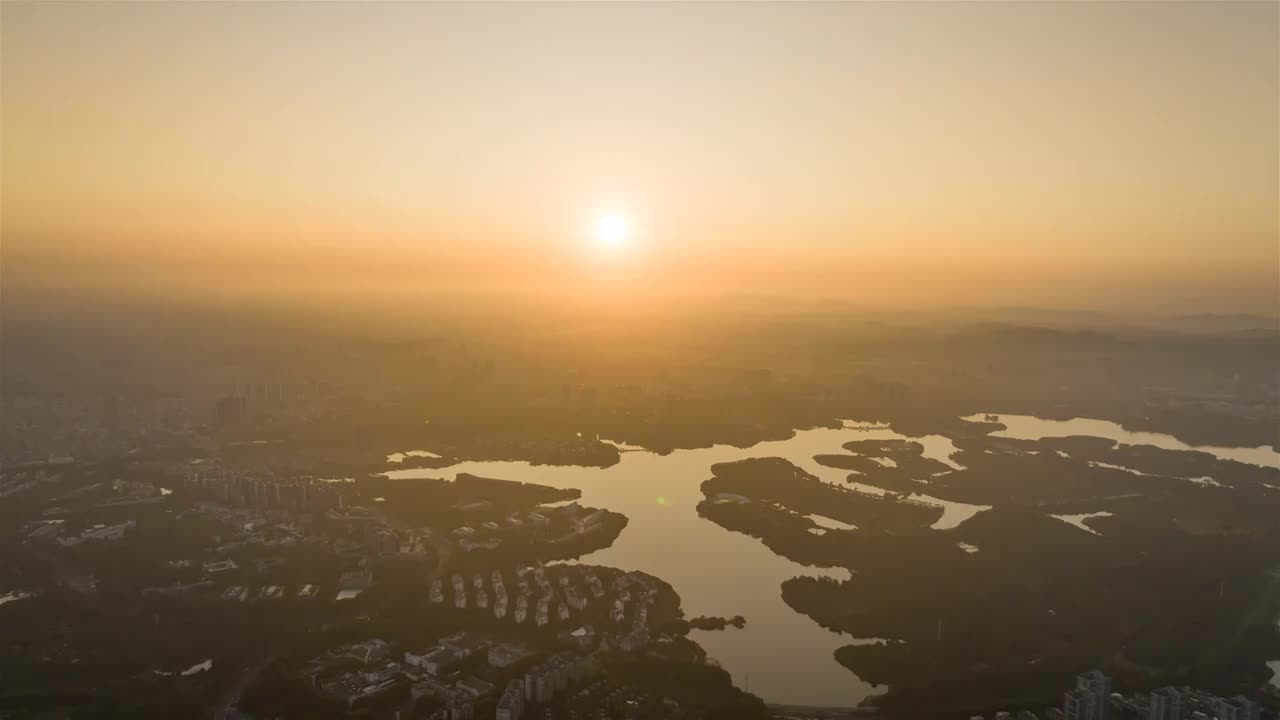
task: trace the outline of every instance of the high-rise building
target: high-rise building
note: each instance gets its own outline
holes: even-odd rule
[[[590,675],[594,667],[589,659],[579,655],[568,653],[563,653],[547,659],[527,671],[524,678],[524,697],[526,704],[544,704],[549,702],[571,685],[580,683]]]
[[[469,699],[455,698],[450,702],[448,707],[450,720],[473,720],[475,713],[475,705],[474,701]]]
[[[1261,713],[1261,708],[1257,703],[1242,696],[1236,696],[1230,699],[1218,698],[1213,702],[1214,712],[1218,720],[1259,720]]]
[[[1076,688],[1064,693],[1063,714],[1065,720],[1099,720],[1094,711],[1097,704],[1097,698],[1093,692],[1082,688]]]
[[[519,720],[523,712],[524,700],[523,683],[519,680],[513,680],[508,683],[502,696],[497,705],[495,720]]]
[[[1151,692],[1148,716],[1148,720],[1182,720],[1182,693],[1174,687],[1164,687]]]
[[[1100,671],[1093,670],[1077,676],[1076,681],[1076,688],[1092,693],[1093,701],[1091,720],[1107,720],[1109,702],[1111,691],[1111,679]]]

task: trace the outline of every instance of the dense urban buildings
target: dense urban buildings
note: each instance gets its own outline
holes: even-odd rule
[[[1181,691],[1172,687],[1165,687],[1152,691],[1150,698],[1149,712],[1147,716],[1148,720],[1183,720]]]

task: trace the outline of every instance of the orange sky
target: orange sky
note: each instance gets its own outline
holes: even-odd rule
[[[359,288],[369,283],[523,287],[590,293],[619,284],[650,291],[719,289],[823,295],[884,304],[987,304],[1274,312],[1280,297],[1280,6],[1275,3],[704,3],[700,4],[202,3],[0,3],[0,225],[6,285]],[[590,245],[588,227],[607,208],[627,214],[633,239],[624,256],[602,260]]]

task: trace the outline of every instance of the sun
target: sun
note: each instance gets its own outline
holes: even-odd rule
[[[598,246],[608,251],[616,251],[624,247],[628,240],[628,224],[626,218],[622,214],[612,212],[600,214],[596,219],[595,226],[595,239]]]

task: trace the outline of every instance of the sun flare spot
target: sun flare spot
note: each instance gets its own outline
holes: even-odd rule
[[[626,219],[622,214],[609,212],[601,214],[596,218],[595,227],[595,239],[598,246],[606,250],[613,251],[619,250],[627,244],[628,238],[628,224]]]

